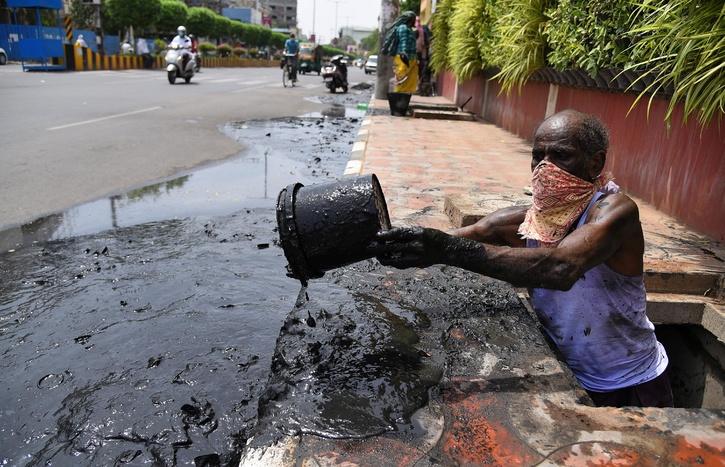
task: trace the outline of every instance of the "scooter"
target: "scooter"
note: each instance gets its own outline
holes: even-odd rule
[[[187,55],[181,52],[189,47],[182,47],[178,45],[170,45],[165,57],[168,80],[170,84],[175,84],[176,78],[183,78],[188,85],[195,73],[196,63],[194,54],[189,54],[186,62],[184,65],[184,56]]]
[[[332,57],[331,61],[322,69],[322,75],[324,83],[331,93],[335,93],[338,88],[342,88],[344,93],[348,93],[347,68],[347,62],[341,54],[336,56]]]

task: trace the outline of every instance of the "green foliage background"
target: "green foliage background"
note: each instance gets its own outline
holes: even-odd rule
[[[202,7],[188,7],[182,0],[103,0],[101,11],[103,29],[106,34],[123,35],[129,26],[133,26],[138,34],[154,33],[165,38],[175,35],[177,27],[181,25],[186,26],[189,33],[199,37],[205,37],[222,41],[238,41],[254,47],[271,46],[280,49],[288,37],[263,26],[238,22],[217,14],[213,10]],[[90,21],[89,14],[93,9],[83,5],[80,0],[72,0],[70,13],[77,25],[85,25]]]
[[[618,72],[635,71],[647,86],[638,99],[665,90],[672,93],[666,118],[670,119],[678,101],[684,104],[685,118],[696,114],[703,125],[715,117],[721,119],[725,110],[725,1],[716,0],[439,0],[432,24],[433,36],[431,66],[436,71],[449,69],[460,79],[466,79],[486,68],[498,69],[496,76],[506,92],[522,85],[536,70],[547,67],[563,70],[576,68],[584,70],[594,77],[602,69],[612,69]]]
[[[179,0],[161,0],[159,19],[157,19],[156,26],[157,31],[166,35],[175,34],[177,27],[181,25],[185,25],[187,21],[189,10],[186,4]]]

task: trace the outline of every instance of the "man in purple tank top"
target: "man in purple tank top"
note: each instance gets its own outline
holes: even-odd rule
[[[381,263],[399,268],[420,267],[443,264],[459,267],[511,283],[515,286],[529,288],[533,307],[541,323],[580,383],[598,406],[672,406],[672,394],[666,371],[668,360],[665,350],[655,337],[654,327],[646,315],[646,294],[643,282],[644,241],[637,205],[603,173],[608,147],[608,132],[596,117],[567,109],[546,119],[535,132],[532,153],[532,171],[533,205],[500,209],[475,224],[449,233],[427,228],[399,228],[379,233],[377,241],[369,247]]]

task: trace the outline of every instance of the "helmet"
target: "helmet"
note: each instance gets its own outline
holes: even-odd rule
[[[177,28],[177,32],[179,36],[184,37],[186,36],[186,29],[184,26],[180,26]]]

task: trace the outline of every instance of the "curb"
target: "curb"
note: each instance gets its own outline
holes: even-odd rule
[[[357,176],[362,174],[364,165],[365,155],[369,133],[369,126],[371,123],[371,115],[366,115],[362,121],[360,130],[359,130],[351,151],[349,160],[344,171],[343,176]],[[374,95],[373,95],[368,106],[368,110],[372,108],[372,104],[374,100]]]

